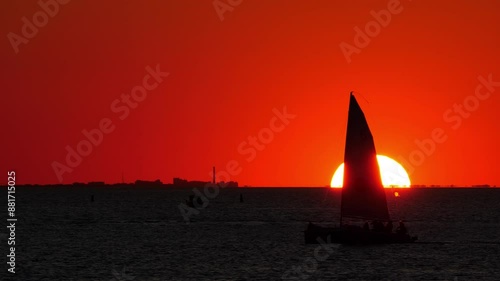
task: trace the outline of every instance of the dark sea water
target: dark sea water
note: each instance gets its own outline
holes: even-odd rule
[[[323,189],[225,189],[186,224],[177,206],[193,193],[191,189],[71,188],[18,188],[17,190],[16,259],[16,275],[8,273],[6,263],[0,277],[4,280],[264,280],[330,280],[500,280],[500,189],[424,189],[398,190],[400,197],[395,198],[391,191],[387,192],[391,216],[395,219],[405,219],[410,232],[419,237],[419,243],[399,245],[357,246],[332,245],[329,249],[318,245],[305,245],[303,235],[307,222],[336,223],[339,217],[339,191]],[[2,227],[2,255],[7,256],[6,228]],[[240,192],[244,197],[244,203],[239,202]],[[95,202],[90,202],[90,194],[95,195]]]

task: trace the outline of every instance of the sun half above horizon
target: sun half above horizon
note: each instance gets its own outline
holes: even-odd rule
[[[411,182],[408,174],[402,165],[397,162],[391,158],[384,155],[377,155],[378,162],[383,186],[386,188],[410,188]],[[344,164],[343,162],[336,170],[332,178],[330,187],[334,188],[340,188],[343,186]]]

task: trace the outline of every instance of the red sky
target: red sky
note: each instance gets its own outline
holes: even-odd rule
[[[343,158],[349,91],[355,91],[372,130],[378,152],[398,160],[410,171],[413,184],[500,185],[498,167],[500,135],[499,128],[500,85],[479,88],[482,101],[474,97],[480,76],[500,83],[500,1],[403,1],[393,7],[390,22],[378,32],[372,30],[370,41],[351,55],[349,64],[340,47],[341,42],[355,46],[356,27],[361,29],[374,20],[373,11],[387,10],[389,1],[251,1],[223,0],[219,2],[237,4],[220,16],[211,1],[179,1],[72,1],[59,7],[44,25],[43,13],[38,13],[39,30],[22,41],[12,40],[23,36],[23,16],[32,23],[34,14],[43,9],[36,1],[3,1],[0,5],[0,35],[2,102],[2,141],[0,171],[16,170],[18,183],[57,183],[58,179],[52,163],[66,164],[66,145],[76,149],[79,142],[86,139],[81,130],[97,129],[101,119],[108,117],[114,128],[72,171],[60,172],[63,183],[100,180],[111,182],[121,181],[122,170],[127,181],[138,179],[170,181],[173,177],[206,180],[213,165],[224,171],[228,162],[240,165],[231,179],[250,186],[323,186],[329,184],[333,173]],[[125,117],[109,108],[114,101],[143,83],[147,65],[170,74]],[[269,126],[275,108],[281,112],[284,107],[295,117],[251,158],[248,143],[241,148],[248,154],[238,153],[240,144]],[[447,138],[418,163],[416,140],[429,139],[436,128],[441,128]],[[462,114],[453,112],[455,104],[462,104],[465,99],[469,103]]]

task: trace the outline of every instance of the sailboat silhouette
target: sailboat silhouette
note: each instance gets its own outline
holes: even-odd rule
[[[325,227],[309,223],[305,233],[305,243],[319,243],[319,240],[336,243],[406,243],[413,242],[418,238],[409,236],[404,225],[400,221],[400,228],[396,233],[392,233],[392,224],[388,210],[385,192],[381,178],[374,141],[364,114],[351,91],[350,98],[344,158],[344,178],[341,201],[340,227]],[[344,223],[350,221],[365,223],[364,227]],[[369,230],[367,221],[373,221],[374,230]],[[388,222],[389,228],[384,227],[382,222]]]

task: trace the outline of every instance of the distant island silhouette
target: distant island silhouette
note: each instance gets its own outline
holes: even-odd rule
[[[21,184],[16,186],[38,187],[46,186],[55,187],[150,187],[173,188],[202,188],[208,184],[216,184],[222,187],[229,188],[238,188],[239,186],[238,182],[234,181],[225,182],[223,181],[217,183],[208,181],[197,181],[199,180],[190,181],[185,179],[177,178],[173,178],[172,183],[164,183],[158,179],[154,181],[140,180],[136,180],[135,182],[127,183],[123,182],[119,183],[114,183],[110,184],[103,181],[94,181],[85,183],[83,182],[75,182],[71,184]]]

